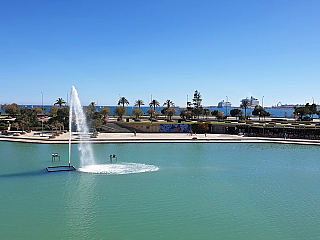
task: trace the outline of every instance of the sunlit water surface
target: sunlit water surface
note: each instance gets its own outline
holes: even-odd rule
[[[46,173],[45,167],[53,165],[66,165],[68,161],[68,146],[0,142],[0,217],[0,239],[165,239],[319,239],[320,205],[320,148],[315,146],[284,145],[276,144],[196,144],[102,144],[92,145],[97,165],[83,167],[73,172]],[[77,169],[80,165],[78,149],[73,146],[71,162]],[[51,162],[51,153],[59,153],[62,162]],[[110,154],[117,155],[117,162],[110,164]]]

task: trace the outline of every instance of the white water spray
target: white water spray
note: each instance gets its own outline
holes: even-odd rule
[[[94,165],[95,163],[92,149],[91,144],[87,141],[91,140],[89,138],[89,133],[85,114],[84,113],[83,109],[78,96],[78,93],[74,86],[72,86],[71,95],[70,105],[69,124],[69,164],[70,166],[71,153],[71,149],[72,127],[72,123],[75,119],[77,135],[78,134],[80,139],[80,143],[78,146],[78,148],[80,152],[80,165],[83,166]]]
[[[78,96],[78,92],[73,85],[72,88],[70,102],[69,127],[69,165],[70,167],[71,153],[72,125],[73,122],[75,122],[76,130],[78,135],[80,139],[80,143],[78,146],[80,153],[80,168],[78,168],[78,171],[87,173],[104,174],[125,174],[138,173],[158,171],[160,169],[156,166],[137,163],[126,163],[108,164],[104,164],[96,165],[93,155],[92,148],[90,142],[88,128],[85,115],[81,104]]]

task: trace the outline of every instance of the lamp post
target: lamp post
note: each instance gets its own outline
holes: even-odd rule
[[[42,111],[44,111],[43,106],[43,92],[41,92],[42,96]],[[43,117],[42,119],[42,138],[43,136]]]
[[[226,118],[228,115],[228,110],[227,112],[228,102],[228,96],[225,97],[227,98],[226,105]]]
[[[264,97],[263,95],[262,97],[262,109],[264,109],[263,101]]]

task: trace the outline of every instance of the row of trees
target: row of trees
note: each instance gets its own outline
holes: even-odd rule
[[[7,114],[17,117],[13,126],[18,129],[19,128],[23,130],[28,129],[31,127],[37,127],[41,126],[38,116],[44,113],[46,109],[44,108],[35,107],[31,109],[25,108],[19,108],[18,104],[12,103],[14,104],[5,104],[4,109]],[[193,96],[192,102],[187,102],[187,109],[180,110],[180,117],[185,120],[190,119],[197,118],[201,115],[207,118],[210,114],[218,119],[224,119],[227,117],[221,112],[216,110],[212,111],[208,109],[203,109],[201,94],[196,90]],[[69,108],[66,103],[62,98],[58,98],[54,104],[50,109],[50,114],[52,117],[45,124],[46,127],[52,128],[68,128],[69,120]],[[88,122],[93,129],[99,129],[107,119],[106,119],[110,113],[110,109],[106,107],[102,108],[98,113],[94,101],[85,108]],[[320,115],[316,105],[307,103],[304,107],[294,107],[294,116],[301,120],[309,120],[315,114]],[[167,99],[162,105],[164,107],[161,111],[169,120],[176,112],[174,101]],[[247,119],[247,109],[250,105],[248,101],[244,101],[241,106],[244,110],[244,117],[241,109],[234,109],[230,110],[230,115],[242,119]],[[119,107],[116,107],[114,112],[118,115],[121,120],[126,113],[125,105],[129,105],[129,101],[123,96],[118,102]],[[138,107],[133,109],[132,113],[138,120],[144,113],[140,108],[145,104],[143,100],[139,99],[133,104]],[[151,119],[157,116],[156,108],[161,106],[157,100],[153,99],[149,104],[150,108],[147,112],[150,116]],[[259,116],[259,119],[265,117],[270,116],[270,113],[266,111],[260,106],[256,106],[252,112],[252,115]]]
[[[160,112],[165,115],[170,119],[176,112],[176,111],[173,107],[175,106],[172,100],[168,99],[167,99],[163,105],[164,108]],[[119,116],[120,120],[125,113],[126,115],[126,110],[125,105],[129,105],[130,104],[128,100],[124,97],[121,97],[119,101],[118,102],[119,107],[115,107],[115,113]],[[132,114],[136,117],[134,118],[138,119],[144,114],[140,106],[145,105],[144,101],[140,99],[139,99],[135,101],[134,106],[137,106],[138,108],[133,109]],[[156,116],[156,108],[161,106],[158,100],[153,99],[149,104],[150,108],[147,112],[151,117],[151,119]]]
[[[305,103],[307,104],[303,107],[294,107],[294,115],[296,118],[297,116],[299,120],[310,120],[314,114],[317,114],[320,118],[320,111],[317,111],[317,107],[314,103],[310,105],[309,103]]]

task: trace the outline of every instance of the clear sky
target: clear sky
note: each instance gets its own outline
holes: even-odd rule
[[[185,106],[188,94],[190,101],[196,89],[201,93],[204,105],[216,105],[227,96],[232,105],[238,106],[242,98],[253,96],[261,100],[264,95],[264,106],[275,105],[279,102],[290,104],[302,104],[313,101],[318,104],[320,99],[320,0],[301,1],[293,0],[209,0],[140,0],[136,1],[130,0],[54,0],[50,1],[38,0],[0,1],[0,103],[41,104],[42,92],[45,104],[54,104],[57,98],[61,97],[65,100],[73,85],[77,88],[82,104],[87,106],[91,101],[103,105],[116,105],[120,95],[126,97],[132,106],[136,99],[142,99],[146,103],[151,100],[151,95],[162,104],[167,99],[171,99],[176,105]]]

